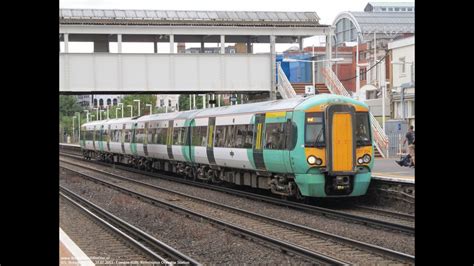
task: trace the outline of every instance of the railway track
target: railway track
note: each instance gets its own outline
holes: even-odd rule
[[[134,263],[139,262],[154,265],[172,265],[178,262],[184,262],[191,265],[201,265],[201,264],[164,243],[156,239],[145,232],[110,213],[104,209],[83,198],[79,195],[60,185],[60,196],[67,204],[71,204],[83,214],[76,215],[76,222],[81,223],[81,230],[72,230],[71,238],[80,239],[84,239],[84,230],[93,234],[93,238],[86,238],[85,242],[81,246],[86,248],[85,252],[89,254],[97,254],[99,248],[98,239],[105,243],[106,248],[112,252],[106,255],[113,261],[102,261],[106,264],[113,264]],[[116,261],[119,258],[124,261]]]
[[[131,172],[147,176],[159,178],[171,181],[199,187],[221,192],[242,197],[287,207],[312,213],[322,214],[321,215],[334,217],[348,221],[359,223],[369,226],[403,232],[412,235],[414,234],[414,218],[409,215],[399,214],[394,212],[390,214],[383,210],[377,209],[373,209],[369,212],[381,216],[379,219],[351,213],[332,208],[328,208],[301,203],[282,199],[270,196],[261,195],[240,190],[201,182],[172,176],[165,174],[140,170],[129,167],[116,164],[113,165],[98,161],[91,161],[83,159],[81,156],[61,153],[63,155],[84,161]],[[387,216],[398,220],[396,223],[383,218]],[[365,209],[366,214],[369,209]],[[364,209],[359,207],[356,208]]]
[[[61,165],[62,168],[69,170],[92,181],[120,191],[153,204],[163,206],[205,219],[217,225],[225,227],[251,238],[266,242],[290,253],[295,253],[320,263],[337,264],[358,264],[365,263],[378,264],[401,263],[414,263],[414,256],[409,255],[317,230],[300,225],[276,219],[223,204],[195,197],[171,190],[155,186],[147,183],[104,171],[76,164],[69,162],[74,168]],[[97,173],[102,177],[94,176],[86,171]],[[74,169],[76,166],[83,169]]]

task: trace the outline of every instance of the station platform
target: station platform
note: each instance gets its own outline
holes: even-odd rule
[[[77,246],[61,228],[59,228],[60,234],[60,266],[67,265],[91,266],[95,265],[85,253]]]
[[[376,179],[392,181],[400,182],[413,183],[415,182],[415,169],[413,168],[399,166],[395,161],[399,159],[396,158],[375,158],[375,161],[373,171],[373,178]]]

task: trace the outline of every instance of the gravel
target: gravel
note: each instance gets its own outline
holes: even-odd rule
[[[94,167],[119,174],[129,177],[144,179],[148,182],[165,188],[174,190],[201,198],[223,203],[250,211],[255,212],[278,219],[300,224],[316,229],[364,242],[369,243],[408,254],[414,255],[414,236],[404,233],[388,231],[387,229],[379,229],[330,217],[326,217],[322,215],[309,213],[280,206],[268,203],[261,202],[206,189],[156,178],[152,178],[138,174],[132,173],[97,165],[92,165]]]
[[[86,180],[62,169],[60,173],[60,184],[63,185],[116,215],[141,228],[167,244],[176,248],[185,254],[204,264],[309,264],[306,260],[286,254],[281,253],[273,249],[240,237],[213,226],[207,222],[192,218],[186,218],[182,215],[141,201],[111,189]]]

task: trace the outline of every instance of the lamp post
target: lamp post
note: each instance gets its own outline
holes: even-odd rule
[[[72,141],[74,144],[75,136],[75,129],[74,122],[76,118],[76,116],[73,116],[72,119]]]
[[[324,62],[334,62],[343,61],[344,59],[344,58],[322,59],[324,60],[304,60],[288,58],[286,58],[281,61],[286,62],[310,62],[312,63],[313,79],[313,87],[315,90],[315,79],[314,75],[315,71],[315,63]]]
[[[121,106],[121,110],[122,118],[124,117],[123,112],[124,104],[122,103],[118,103],[119,106]]]
[[[97,106],[96,108],[92,108],[96,110],[96,117],[95,115],[97,121],[99,118],[99,109]]]
[[[146,106],[150,108],[149,116],[150,115],[152,115],[152,104],[146,104]]]
[[[109,105],[107,105],[106,109],[107,117],[107,121],[109,118]]]
[[[127,107],[130,107],[130,111],[131,115],[130,117],[133,117],[133,105],[127,105]]]
[[[138,116],[140,116],[140,100],[135,99],[135,100],[132,101],[137,102],[138,102]]]
[[[105,110],[100,110],[100,120],[102,120],[102,114],[104,111]]]
[[[89,110],[84,110],[85,113],[86,111],[86,121],[88,124],[89,120]]]
[[[119,108],[116,108],[116,110],[115,114],[116,114],[115,118],[117,119],[118,117],[118,112]]]
[[[81,125],[81,119],[80,121],[81,116],[81,113],[79,112],[75,112],[77,113],[78,123],[78,141],[80,144],[80,137],[81,129],[80,131],[81,127],[80,129]]]

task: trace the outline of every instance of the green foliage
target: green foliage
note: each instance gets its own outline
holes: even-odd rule
[[[157,98],[155,95],[128,95],[123,98],[122,98],[121,102],[123,103],[124,109],[124,117],[130,117],[130,112],[131,108],[126,106],[130,105],[133,106],[133,116],[137,116],[138,114],[138,103],[133,100],[140,100],[140,115],[148,115],[150,110],[149,111],[149,107],[146,106],[146,104],[150,104],[152,105],[153,113],[156,113],[156,108],[155,110]],[[120,112],[119,110],[119,114],[120,116]]]

